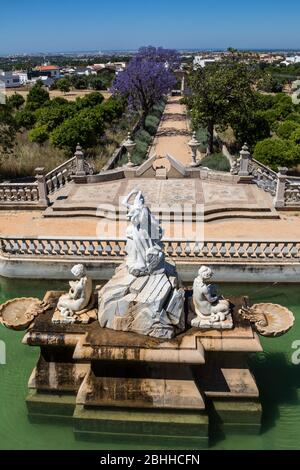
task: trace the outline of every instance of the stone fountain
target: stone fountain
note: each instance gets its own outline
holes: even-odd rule
[[[48,291],[42,301],[32,298],[13,299],[0,306],[0,319],[7,328],[27,330],[22,343],[40,348],[40,356],[29,380],[29,394],[26,400],[30,420],[37,422],[59,418],[72,424],[77,438],[102,441],[107,435],[125,439],[128,434],[138,442],[150,441],[154,445],[179,445],[184,448],[202,448],[208,445],[209,425],[218,427],[224,432],[260,432],[261,408],[258,389],[247,362],[247,354],[263,351],[258,335],[275,336],[283,334],[293,326],[294,315],[281,305],[265,304],[250,305],[247,296],[223,298],[211,282],[213,272],[209,266],[201,266],[192,288],[182,286],[174,263],[164,256],[161,227],[147,206],[140,190],[134,189],[123,201],[128,213],[127,244],[127,257],[108,282],[94,288],[84,265],[75,265],[72,270],[73,279],[68,292]]]

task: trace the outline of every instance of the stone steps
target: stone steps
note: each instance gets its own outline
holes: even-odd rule
[[[218,208],[210,208],[205,210],[204,215],[204,222],[209,222],[228,219],[270,219],[275,220],[280,218],[279,214],[275,211],[266,207],[257,207],[253,208],[249,207],[229,208],[231,207],[223,208],[216,207]],[[44,217],[48,218],[52,217],[67,218],[77,217],[80,218],[86,218],[95,217],[102,218],[95,208],[71,208],[67,210],[53,210],[50,206],[44,213]],[[182,221],[182,214],[174,214],[170,216],[167,214],[161,214],[159,218],[162,221]],[[195,213],[184,215],[184,220],[189,221],[196,221]],[[116,218],[119,220],[125,220],[125,214],[122,213],[120,218],[118,213]],[[158,218],[158,214],[153,213]],[[197,220],[201,220],[200,216]]]

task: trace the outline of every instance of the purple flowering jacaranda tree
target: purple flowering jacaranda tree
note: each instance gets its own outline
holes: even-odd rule
[[[125,70],[118,74],[112,86],[112,93],[127,97],[129,106],[142,113],[142,118],[145,119],[151,108],[166,94],[176,85],[176,78],[172,71],[179,63],[179,57],[176,51],[159,48],[150,47],[141,48],[137,53],[129,62]]]

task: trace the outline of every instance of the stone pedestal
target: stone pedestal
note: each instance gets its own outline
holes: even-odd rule
[[[209,442],[209,427],[227,432],[259,432],[261,411],[256,383],[249,370],[246,359],[248,353],[262,350],[258,337],[253,331],[249,322],[238,317],[238,310],[245,302],[245,298],[230,298],[233,305],[234,330],[202,330],[191,328],[172,339],[153,338],[130,332],[116,331],[103,328],[96,321],[90,324],[53,324],[52,318],[60,293],[48,292],[45,299],[52,302],[53,309],[37,317],[30,330],[26,333],[23,342],[31,346],[39,346],[41,350],[40,358],[29,380],[30,393],[27,399],[28,414],[32,421],[50,421],[59,419],[73,425],[76,438],[99,441],[140,442],[167,448],[173,447],[198,449],[207,447]],[[189,308],[186,301],[186,315]]]

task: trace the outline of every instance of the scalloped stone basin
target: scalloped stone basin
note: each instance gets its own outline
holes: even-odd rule
[[[290,310],[285,307],[281,305],[270,303],[260,303],[258,304],[254,304],[251,308],[252,312],[259,317],[259,315],[262,315],[262,318],[255,322],[256,329],[261,335],[266,336],[277,337],[282,335],[289,331],[292,327],[294,323],[295,319],[293,314]],[[265,316],[266,322],[263,319]]]
[[[0,306],[0,322],[8,328],[16,330],[25,330],[30,324],[33,320],[38,314],[38,308],[41,303],[40,299],[34,298],[29,298],[25,297],[23,298],[18,298],[12,299],[8,301]]]

